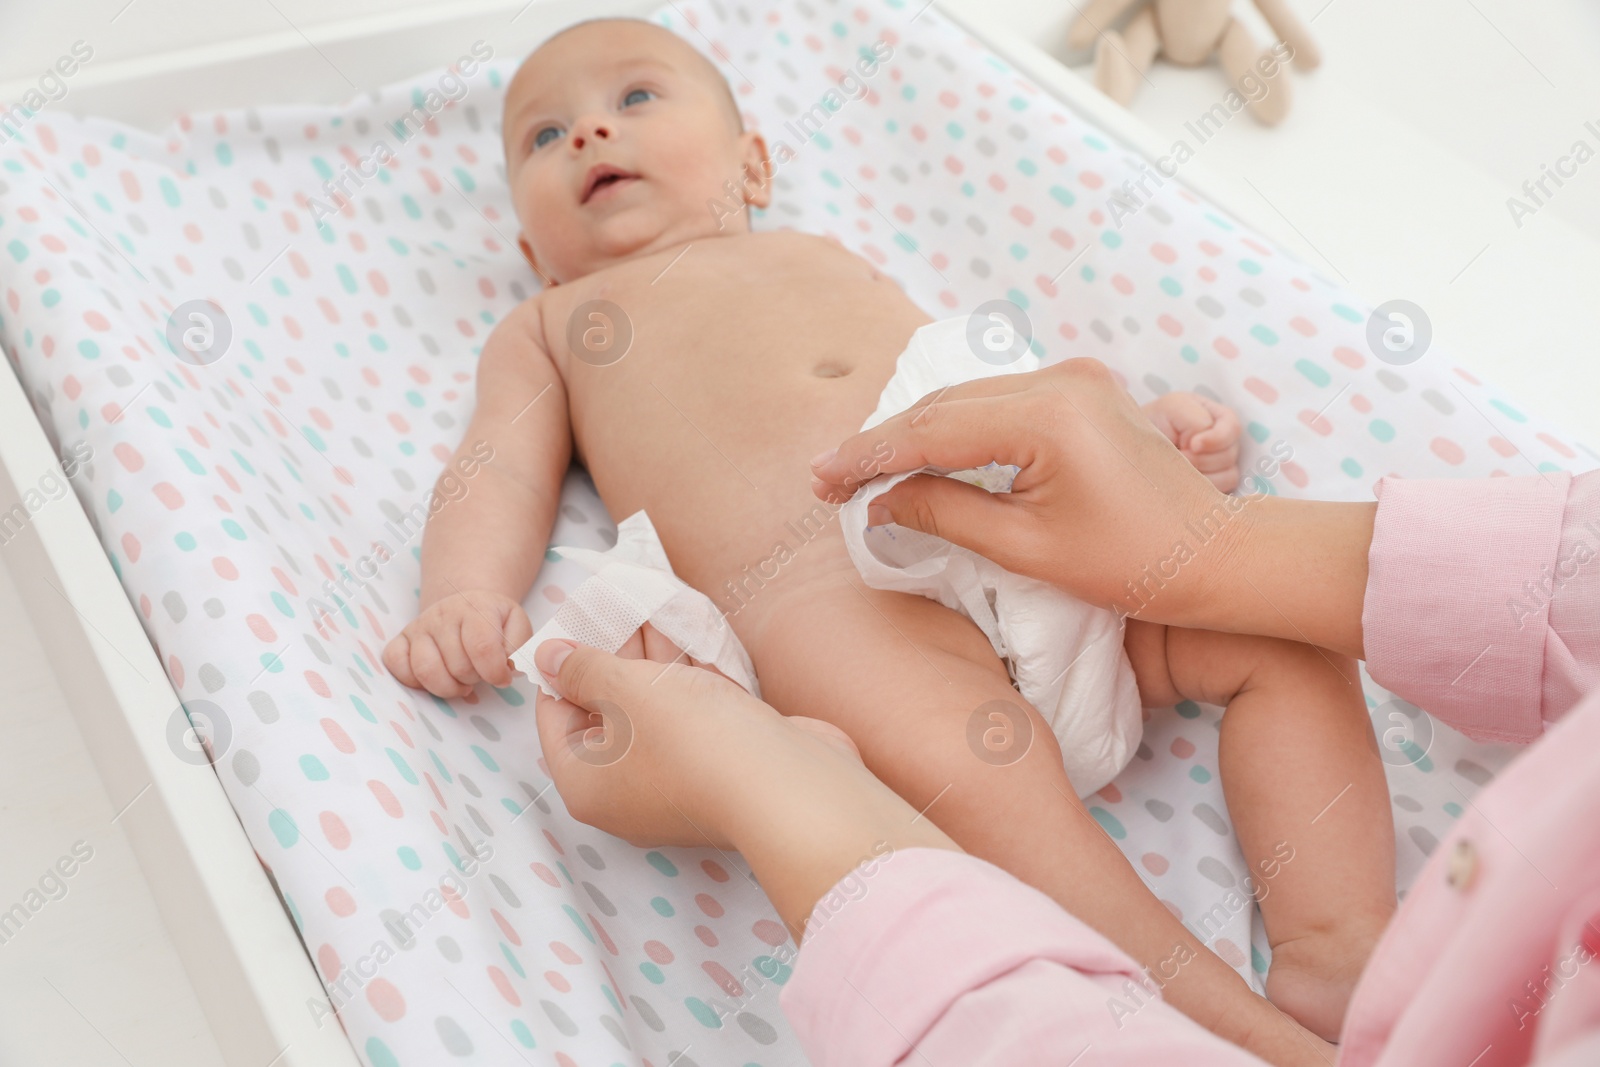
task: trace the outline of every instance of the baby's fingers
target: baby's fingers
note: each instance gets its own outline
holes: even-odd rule
[[[492,620],[476,612],[469,612],[463,618],[460,633],[464,651],[476,676],[496,686],[503,687],[510,685],[512,672],[507,659],[509,635],[503,635]]]
[[[412,639],[410,645],[411,652],[410,663],[415,676],[428,691],[438,696],[449,699],[464,695],[470,687],[463,685],[446,666],[446,662],[434,638],[428,634],[419,634]]]
[[[412,668],[411,662],[412,648],[408,635],[403,631],[385,646],[382,659],[385,665],[392,675],[404,685],[412,689],[423,688]]]

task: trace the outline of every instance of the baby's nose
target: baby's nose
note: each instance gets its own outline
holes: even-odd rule
[[[607,140],[613,135],[608,122],[603,120],[586,120],[580,123],[574,131],[571,139],[574,148],[581,149],[591,137],[602,141]]]

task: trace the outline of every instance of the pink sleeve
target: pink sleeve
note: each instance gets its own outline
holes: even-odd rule
[[[989,1067],[1069,1064],[1091,1045],[1096,1066],[1174,1063],[1204,1067],[1263,1067],[1260,1060],[1205,1031],[1159,999],[1153,978],[1144,978],[1131,958],[1040,893],[984,861],[951,850],[911,849],[890,854],[872,868],[858,868],[818,903],[781,1003],[814,1067],[887,1067],[904,1062]]]
[[[1550,471],[1537,476],[1480,480],[1418,480],[1385,478],[1376,486],[1379,497],[1363,616],[1367,666],[1375,681],[1477,740],[1526,743],[1539,737],[1546,723],[1560,717],[1600,680],[1600,471],[1577,476]]]

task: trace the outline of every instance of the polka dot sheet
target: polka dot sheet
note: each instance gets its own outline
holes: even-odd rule
[[[528,681],[444,703],[386,676],[378,654],[416,610],[420,517],[471,412],[474,362],[487,333],[535,284],[516,251],[497,138],[501,91],[513,65],[501,58],[410,138],[395,125],[439,85],[439,70],[336,108],[284,107],[184,117],[162,136],[44,111],[0,155],[0,339],[54,441],[92,454],[74,484],[192,719],[204,716],[218,774],[307,944],[356,1050],[373,1067],[448,1063],[774,1067],[805,1062],[777,1007],[793,947],[739,858],[707,850],[637,850],[572,821],[542,769]],[[1365,338],[1369,306],[1173,182],[1133,216],[1112,220],[1109,197],[1141,161],[919,1],[727,3],[682,0],[657,17],[715,58],[778,159],[776,202],[756,223],[829,234],[878,265],[937,317],[1006,297],[1026,310],[1044,359],[1092,354],[1114,366],[1141,402],[1170,389],[1194,389],[1237,406],[1249,430],[1245,460],[1257,489],[1292,495],[1366,500],[1377,477],[1514,475],[1594,466],[1597,457],[1434,350],[1406,367],[1377,361]],[[1218,709],[1189,704],[1151,714],[1138,759],[1089,805],[1159,897],[1258,985],[1268,960],[1216,774]],[[1376,725],[1402,737],[1390,774],[1403,884],[1509,752],[1470,743],[1366,683]],[[573,472],[566,485],[554,542],[604,548],[616,533],[586,476]],[[172,312],[207,299],[225,312],[229,347],[215,361],[177,359],[188,317],[169,341]],[[581,576],[551,554],[527,603],[538,626]],[[378,140],[393,158],[369,164]]]

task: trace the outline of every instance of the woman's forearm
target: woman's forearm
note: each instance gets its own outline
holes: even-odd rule
[[[1266,496],[1252,501],[1218,541],[1216,553],[1183,605],[1181,624],[1198,628],[1281,637],[1317,645],[1363,660],[1362,616],[1377,504],[1295,500]]]

